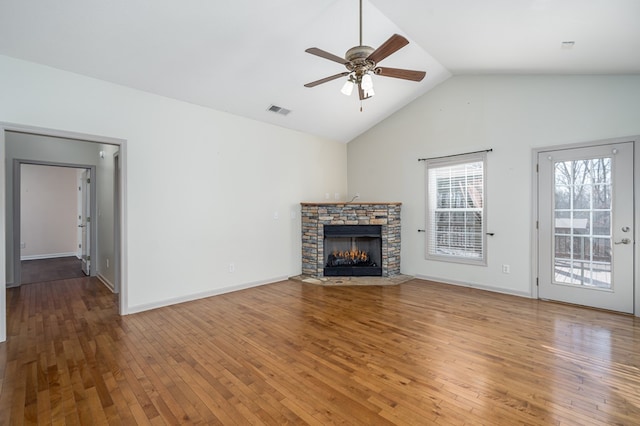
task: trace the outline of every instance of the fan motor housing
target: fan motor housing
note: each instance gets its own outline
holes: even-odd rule
[[[375,49],[369,46],[357,46],[348,50],[345,55],[345,58],[348,62],[346,68],[360,76],[371,70],[375,67],[375,63],[372,61],[367,59]]]
[[[375,49],[369,46],[357,46],[348,50],[345,55],[345,59],[351,62],[359,60],[365,60],[370,54],[374,52]]]

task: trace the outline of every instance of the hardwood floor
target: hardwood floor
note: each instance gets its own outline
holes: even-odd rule
[[[0,345],[0,424],[325,424],[587,425],[640,424],[640,321],[633,317],[416,280],[396,286],[325,287],[287,281],[123,317],[118,316],[113,295],[93,277],[28,285],[8,290],[8,341]]]
[[[85,277],[85,275],[82,270],[82,264],[81,260],[74,256],[64,257],[46,259],[26,260],[21,261],[21,283],[24,284],[51,281],[64,279]]]

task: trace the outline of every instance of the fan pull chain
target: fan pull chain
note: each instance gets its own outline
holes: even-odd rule
[[[363,107],[362,100],[360,101],[361,103],[360,108],[360,112],[363,112]]]

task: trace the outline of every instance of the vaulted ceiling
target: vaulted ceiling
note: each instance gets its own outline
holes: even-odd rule
[[[80,0],[48,1],[0,0],[0,53],[122,85],[343,142],[351,140],[450,77],[459,74],[640,74],[640,0],[363,0],[363,43],[376,48],[396,32],[410,39],[410,44],[383,61],[382,66],[427,71],[427,77],[420,83],[378,76],[374,76],[375,97],[361,102],[355,93],[348,97],[339,92],[345,79],[338,79],[309,89],[303,84],[344,71],[342,65],[304,52],[314,46],[342,57],[349,48],[358,45],[358,0],[239,0],[229,1],[193,0]],[[287,115],[267,111],[272,104],[292,111]]]

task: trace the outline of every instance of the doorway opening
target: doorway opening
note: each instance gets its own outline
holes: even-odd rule
[[[79,257],[82,272],[88,276],[96,276],[96,266],[90,261],[97,251],[97,226],[91,226],[91,217],[96,217],[97,206],[96,197],[90,195],[96,193],[96,180],[89,177],[96,174],[96,165],[61,163],[45,161],[13,159],[13,253],[14,269],[12,287],[25,283],[22,278],[24,253],[32,245],[40,246],[36,258],[49,259],[57,257],[70,257],[74,255]],[[52,253],[43,253],[42,251],[51,251],[53,247],[59,247],[62,239],[62,247],[71,247],[63,241],[70,238],[77,247],[75,251]],[[33,180],[42,178],[42,174],[48,172],[50,180],[55,174],[62,178],[62,182],[49,182],[39,185]],[[71,220],[80,231],[70,235],[71,228],[64,229],[64,220]],[[68,172],[72,173],[73,188],[63,188],[65,176]],[[50,196],[63,198],[49,206],[39,204],[54,199]],[[55,262],[50,262],[50,267],[37,272],[38,276],[55,268]],[[64,196],[69,197],[69,189],[74,189],[70,199],[64,201]],[[79,195],[75,192],[76,184],[78,189]],[[51,221],[52,216],[60,216]],[[22,238],[24,233],[28,234],[26,238]],[[28,186],[23,185],[24,178]],[[52,230],[55,221],[57,226]],[[54,214],[57,210],[61,215]],[[22,220],[28,220],[25,225]],[[66,268],[57,272],[62,273]],[[44,197],[46,191],[48,196]]]
[[[15,222],[14,227],[19,226],[20,235],[15,237],[20,243],[20,262],[19,283],[24,284],[90,276],[91,245],[90,240],[90,180],[91,168],[63,167],[59,165],[20,163],[19,182],[20,210],[19,224]]]
[[[13,181],[19,167],[14,167],[14,160],[20,160],[24,163],[45,163],[49,165],[89,167],[99,165],[102,160],[118,165],[111,168],[98,166],[92,175],[100,182],[108,182],[108,193],[110,197],[117,198],[117,203],[113,200],[107,205],[114,206],[95,211],[96,223],[111,223],[108,232],[90,231],[93,236],[91,245],[98,243],[99,250],[90,250],[93,264],[89,266],[90,273],[104,282],[101,275],[105,268],[110,268],[112,289],[118,296],[118,308],[121,315],[127,314],[127,295],[126,276],[127,272],[126,251],[123,247],[126,243],[126,141],[121,139],[6,123],[0,123],[0,155],[4,155],[4,161],[0,162],[0,180],[7,196],[0,198],[0,213],[5,224],[3,234],[5,242],[0,260],[0,272],[6,286],[13,286],[15,274],[20,272],[16,265],[20,260],[20,239],[14,239],[14,219],[20,220],[13,209],[19,202],[19,194],[14,190]],[[0,342],[6,340],[6,292],[2,291],[0,295]],[[114,247],[107,257],[101,245],[107,241]]]
[[[634,188],[634,159],[637,155],[633,139],[601,141],[577,146],[554,147],[535,151],[536,173],[535,183],[536,247],[537,266],[536,279],[538,298],[626,313],[636,313],[635,295],[636,281],[635,273],[638,254],[634,248],[638,231],[634,228],[637,211],[634,200],[638,188]]]

